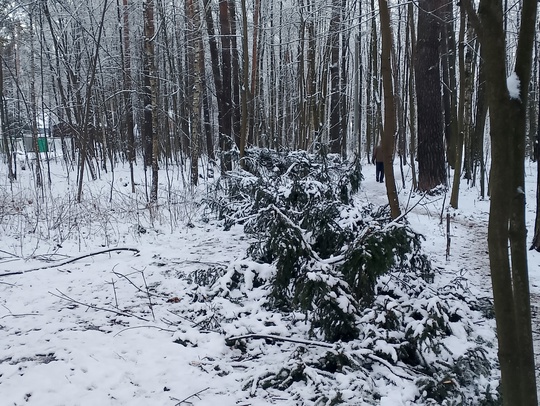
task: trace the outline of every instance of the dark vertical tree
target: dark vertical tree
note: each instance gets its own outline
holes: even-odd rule
[[[35,155],[35,179],[37,188],[39,189],[43,187],[43,179],[40,154],[40,150],[38,142],[37,108],[36,81],[35,43],[34,13],[37,8],[29,11],[30,35],[30,104],[32,139],[33,148]]]
[[[409,107],[410,144],[409,146],[410,158],[409,160],[411,167],[413,188],[416,190],[418,187],[416,172],[416,152],[417,138],[416,115],[416,101],[414,76],[414,56],[416,53],[416,34],[414,20],[414,10],[413,3],[409,3],[408,8],[408,30],[410,37],[410,46],[408,47],[409,55],[409,70],[408,85]]]
[[[221,161],[221,166],[222,170],[230,170],[232,166],[230,151],[233,145],[233,127],[234,109],[232,95],[232,56],[231,52],[232,46],[231,33],[231,21],[229,13],[229,0],[219,0],[219,16],[221,35],[221,61],[222,65],[221,70],[222,74],[221,87],[218,91],[217,97],[221,99],[223,127],[223,131],[220,135]]]
[[[511,78],[520,88],[510,91],[507,82],[507,72],[508,52],[502,0],[481,0],[477,15],[470,1],[462,1],[480,40],[485,66],[486,87],[489,110],[492,157],[490,191],[491,201],[488,234],[489,255],[495,308],[503,400],[503,405],[537,406],[537,395],[531,322],[530,298],[527,259],[525,216],[525,143],[526,135],[528,91],[531,73],[532,53],[538,4],[536,0],[523,0],[521,9],[519,34],[515,56],[514,71]]]
[[[188,20],[188,42],[192,47],[192,51],[188,54],[190,69],[193,74],[193,82],[191,98],[193,107],[191,113],[190,153],[191,163],[191,185],[198,185],[199,171],[198,167],[200,150],[201,130],[202,98],[202,67],[203,63],[202,50],[201,23],[199,0],[186,0],[186,8]]]
[[[150,202],[157,202],[158,186],[158,175],[159,145],[158,136],[157,83],[158,78],[155,59],[155,45],[154,0],[145,0],[143,4],[144,22],[144,70],[145,94],[144,117],[146,136],[146,157],[145,166],[151,165],[151,179]]]
[[[379,5],[381,28],[382,51],[381,56],[381,73],[383,82],[384,100],[384,128],[381,142],[384,156],[384,172],[387,192],[392,218],[397,218],[400,214],[400,209],[393,167],[393,155],[395,142],[396,124],[396,113],[393,84],[392,80],[391,51],[393,47],[392,34],[389,10],[387,0],[379,0]]]
[[[239,146],[241,159],[244,158],[248,135],[249,111],[248,113],[249,93],[250,86],[249,79],[249,63],[248,40],[247,13],[246,0],[241,0],[242,20],[242,74],[241,97],[241,117],[240,140]]]
[[[2,56],[0,59],[0,120],[1,120],[0,124],[1,126],[0,131],[2,132],[3,152],[7,156],[8,172],[8,178],[12,183],[16,178],[15,174],[16,174],[14,166],[14,156],[13,154],[14,150],[11,146],[10,138],[8,134],[7,107],[5,102],[4,87],[4,80],[3,63],[4,47],[0,45],[0,52]]]
[[[330,152],[335,153],[342,153],[342,133],[340,107],[340,40],[341,20],[341,7],[340,0],[333,0],[332,16],[331,17],[329,31],[329,38],[330,58],[329,62],[330,80],[330,106],[329,129],[329,134]]]
[[[128,0],[123,0],[122,6],[121,21],[122,21],[120,34],[122,47],[121,57],[122,61],[123,84],[124,90],[123,96],[125,109],[125,129],[127,136],[127,157],[130,169],[131,192],[135,194],[134,164],[136,159],[134,130],[133,107],[131,91],[132,86],[131,71],[130,29],[129,16]]]
[[[417,139],[418,179],[418,188],[422,191],[429,191],[441,185],[446,186],[445,160],[443,136],[444,132],[440,67],[440,47],[442,12],[445,0],[419,0],[417,39],[415,61],[416,94],[417,102],[417,127],[418,135]]]
[[[453,169],[456,162],[456,144],[458,137],[458,93],[456,67],[456,45],[454,29],[454,2],[446,2],[442,13],[443,21],[441,21],[441,60],[443,85],[442,89],[443,93],[444,121],[445,129],[446,151],[447,159],[449,164]]]

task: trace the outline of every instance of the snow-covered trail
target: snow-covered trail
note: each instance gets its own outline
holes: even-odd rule
[[[492,298],[492,289],[490,271],[488,245],[489,199],[480,199],[478,191],[474,188],[469,188],[466,181],[462,179],[459,202],[460,209],[447,211],[442,207],[447,207],[450,197],[450,190],[446,197],[436,196],[426,197],[419,201],[417,194],[404,190],[400,191],[400,204],[404,207],[408,205],[405,199],[411,198],[408,202],[409,207],[414,206],[407,217],[415,230],[423,234],[427,239],[423,245],[434,265],[445,271],[439,275],[450,280],[460,277],[466,278],[471,290],[479,296]],[[532,324],[538,393],[540,398],[540,252],[529,251],[528,261],[531,295]],[[374,165],[367,165],[362,168],[365,179],[363,183],[363,195],[378,205],[387,204],[386,191],[383,184],[376,183]],[[529,232],[528,237],[531,238],[534,232],[534,222],[536,210],[536,168],[532,164],[527,169],[526,183],[527,197],[527,225]],[[445,245],[440,242],[446,239],[447,231],[446,214],[450,216],[450,255],[446,256]],[[395,167],[397,183],[401,184],[401,176]]]

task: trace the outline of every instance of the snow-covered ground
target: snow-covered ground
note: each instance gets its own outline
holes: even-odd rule
[[[171,188],[171,207],[152,213],[143,205],[143,193],[139,191],[140,203],[131,198],[127,169],[116,169],[114,176],[103,173],[101,181],[85,181],[85,200],[79,204],[74,201],[76,188],[73,171],[68,180],[59,164],[52,163],[52,189],[43,200],[35,193],[29,170],[23,172],[11,190],[3,164],[0,170],[0,273],[17,273],[0,278],[0,405],[215,405],[299,405],[305,403],[279,392],[257,388],[253,372],[263,374],[267,368],[284,365],[289,357],[282,350],[292,348],[298,344],[285,342],[268,345],[262,340],[252,341],[251,359],[240,358],[239,349],[227,345],[225,338],[247,332],[275,334],[280,325],[279,315],[260,310],[259,298],[253,296],[245,307],[233,306],[224,300],[192,302],[198,285],[213,276],[207,269],[226,269],[231,262],[243,260],[249,242],[239,225],[227,231],[176,185]],[[490,296],[490,280],[486,239],[489,201],[480,199],[478,190],[462,182],[459,209],[450,211],[450,252],[447,256],[447,229],[446,216],[449,196],[422,196],[412,192],[407,179],[407,188],[400,190],[400,202],[414,230],[426,236],[424,247],[442,280],[460,280],[479,296]],[[362,170],[365,178],[357,200],[378,205],[387,203],[384,184],[376,183],[374,165],[365,164]],[[389,406],[410,405],[414,385],[396,381],[397,391],[390,387],[378,404]],[[528,221],[531,236],[535,210],[536,168],[531,164],[527,171]],[[529,265],[533,298],[540,298],[540,253],[530,252]],[[334,388],[349,396],[349,404],[365,404],[346,390],[353,385],[342,376]],[[33,220],[36,206],[47,217],[47,227]],[[163,172],[161,190],[168,190],[168,184],[180,183],[174,173],[168,180]],[[236,320],[240,313],[257,315],[247,326]],[[308,346],[312,358],[323,357],[325,347]],[[216,312],[232,321],[216,331]],[[493,321],[478,325],[489,336]],[[306,388],[305,399],[313,395]],[[143,174],[137,178],[144,185]]]

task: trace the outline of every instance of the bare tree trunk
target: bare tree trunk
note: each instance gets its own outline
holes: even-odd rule
[[[387,192],[392,218],[397,218],[400,214],[400,209],[393,167],[393,157],[394,141],[396,129],[395,101],[393,95],[392,72],[391,61],[392,39],[392,32],[387,0],[379,0],[382,45],[381,62],[381,73],[383,82],[384,96],[384,109],[385,113],[384,122],[384,129],[382,139],[382,147],[384,155],[384,173],[386,184]]]
[[[478,169],[480,180],[480,195],[483,199],[485,196],[485,168],[484,145],[484,132],[487,116],[488,106],[486,100],[486,89],[484,69],[484,63],[481,57],[480,59],[479,66],[477,95],[475,121],[472,139],[473,180],[472,186],[476,186],[476,174]],[[480,53],[483,51],[480,47]]]
[[[14,168],[14,155],[16,152],[14,148],[10,148],[11,146],[11,136],[8,137],[8,127],[6,110],[4,94],[4,85],[3,62],[3,55],[4,51],[3,47],[0,47],[0,52],[2,53],[2,57],[0,63],[0,130],[2,134],[2,138],[4,150],[3,152],[6,154],[8,163],[8,178],[12,183],[16,178]]]
[[[249,115],[248,110],[249,88],[249,66],[248,43],[246,0],[241,0],[242,18],[242,29],[243,67],[242,71],[243,75],[241,97],[241,115],[240,146],[240,156],[242,167],[248,135],[248,129]]]
[[[250,87],[248,109],[249,107],[249,120],[248,139],[248,143],[255,143],[255,98],[258,94],[259,80],[259,32],[260,30],[259,25],[261,5],[261,0],[255,0],[253,19],[253,32],[252,55],[251,78],[251,85]]]
[[[201,115],[202,75],[203,55],[201,31],[201,18],[200,13],[199,0],[186,0],[186,8],[188,11],[189,31],[188,36],[190,39],[189,43],[193,45],[194,49],[191,57],[192,69],[194,76],[192,100],[193,100],[193,107],[191,115],[191,141],[190,145],[191,159],[191,185],[198,185],[199,172],[198,167],[200,150],[201,128],[200,121]]]
[[[470,53],[469,49],[465,50],[465,34],[467,23],[466,14],[462,10],[460,18],[459,47],[459,64],[460,78],[459,97],[460,103],[457,116],[458,126],[457,138],[453,143],[455,150],[453,156],[455,160],[453,167],[454,169],[454,176],[450,202],[450,206],[456,209],[458,208],[459,190],[461,175],[464,134],[467,131],[465,123],[465,117],[466,107],[472,96],[472,82],[470,65],[470,61],[466,63],[465,52]]]
[[[422,191],[429,191],[441,185],[446,186],[445,158],[443,141],[444,127],[443,123],[439,59],[441,14],[444,0],[419,0],[418,34],[416,50],[415,65],[418,129],[418,148],[417,148],[419,176],[418,188]]]
[[[448,161],[450,167],[455,168],[456,161],[457,145],[459,135],[458,112],[458,88],[456,84],[456,71],[455,67],[456,57],[456,47],[454,29],[454,25],[453,2],[448,2],[444,5],[444,9],[441,14],[443,18],[441,30],[442,42],[442,54],[441,63],[443,70],[442,76],[444,85],[442,89],[443,93],[444,118],[447,162]],[[464,47],[461,42],[459,47]]]
[[[540,97],[537,106],[536,106],[538,110],[537,115],[538,122],[536,130],[536,135],[534,152],[537,168],[536,202],[535,230],[533,240],[529,249],[533,249],[540,252]],[[538,85],[540,88],[540,66],[537,66]],[[537,42],[537,52],[540,53],[540,42]],[[538,64],[538,59],[536,59],[536,63]]]
[[[342,151],[343,134],[342,133],[340,107],[340,73],[339,69],[340,65],[340,33],[342,26],[341,21],[340,0],[333,0],[333,7],[329,30],[330,66],[330,101],[329,136],[330,152],[340,154]]]
[[[122,26],[121,35],[123,47],[122,58],[124,90],[125,116],[125,124],[127,135],[127,156],[130,170],[131,192],[135,194],[134,164],[136,159],[135,148],[134,126],[133,113],[133,108],[131,92],[132,85],[131,80],[131,62],[130,39],[130,30],[129,17],[128,0],[123,0]]]
[[[231,36],[230,34],[231,42],[232,66],[232,89],[233,111],[233,123],[234,145],[237,150],[240,146],[241,118],[240,86],[240,60],[238,51],[237,36],[237,30],[236,7],[235,0],[228,0],[229,4],[229,13]]]
[[[409,94],[409,111],[410,141],[409,152],[410,150],[410,160],[412,176],[413,189],[416,190],[418,187],[416,172],[416,161],[415,156],[417,135],[416,118],[416,102],[415,91],[416,87],[414,81],[415,76],[414,73],[414,58],[416,51],[416,35],[414,21],[414,12],[413,3],[409,3],[408,8],[408,27],[410,34],[410,67],[409,71],[410,73],[408,82]]]
[[[502,4],[500,0],[481,0],[477,15],[470,0],[460,2],[465,7],[480,40],[485,64],[487,98],[489,105],[490,127],[492,146],[492,161],[490,190],[491,202],[488,235],[489,253],[496,317],[503,400],[503,405],[537,406],[537,395],[531,322],[530,301],[526,244],[524,167],[527,99],[532,61],[532,50],[538,4],[536,0],[524,0],[521,13],[520,30],[517,47],[514,76],[520,83],[519,95],[509,94],[506,69],[507,53]]]
[[[35,36],[35,30],[33,22],[33,11],[31,11],[29,15],[30,29],[30,68],[31,72],[30,75],[30,102],[31,108],[32,130],[32,142],[35,155],[35,167],[36,185],[39,191],[43,186],[43,178],[41,165],[40,152],[38,140],[37,115],[37,106],[35,84],[35,56],[34,58],[35,50],[34,42]]]
[[[316,43],[315,24],[312,18],[307,23],[307,39],[308,49],[306,54],[307,58],[306,62],[307,66],[306,81],[306,95],[308,103],[308,107],[309,125],[310,131],[307,135],[306,145],[310,145],[318,135],[320,130],[320,118],[318,112],[318,105],[317,101],[318,95],[316,83]],[[312,12],[313,8],[312,0],[307,0],[306,4],[308,13]]]
[[[232,63],[231,48],[232,44],[231,37],[231,23],[229,13],[229,0],[219,0],[219,8],[221,35],[222,55],[221,64],[222,62],[222,85],[221,94],[217,95],[222,99],[223,115],[223,133],[220,133],[220,143],[222,155],[221,160],[221,167],[223,171],[232,169],[232,163],[230,153],[233,142],[233,109],[234,109],[232,97]]]
[[[156,69],[154,44],[155,40],[154,13],[154,0],[148,0],[144,2],[143,12],[144,14],[144,31],[145,69],[146,98],[148,103],[145,104],[145,124],[150,142],[147,146],[147,160],[149,157],[152,173],[150,195],[150,202],[153,203],[157,202],[158,186],[158,163],[159,153],[158,130],[157,90],[157,73]]]

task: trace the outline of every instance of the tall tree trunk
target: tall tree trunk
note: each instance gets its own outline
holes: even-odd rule
[[[16,179],[14,167],[14,153],[16,153],[15,149],[11,147],[11,134],[8,134],[7,111],[7,106],[5,105],[4,88],[3,59],[4,50],[2,45],[0,46],[0,51],[2,54],[0,65],[0,130],[2,134],[3,147],[3,151],[6,155],[8,164],[8,179],[12,182]]]
[[[486,87],[484,69],[484,63],[482,58],[480,58],[478,73],[478,82],[476,108],[475,119],[472,141],[473,178],[472,186],[476,186],[476,174],[478,169],[480,180],[480,195],[483,199],[485,196],[485,168],[484,145],[484,130],[487,117],[488,105],[486,101]],[[480,47],[480,53],[483,51]]]
[[[397,218],[400,214],[400,209],[393,167],[393,157],[394,141],[396,130],[395,100],[393,95],[394,91],[392,81],[391,53],[392,47],[392,32],[387,0],[379,0],[382,45],[381,62],[381,73],[383,82],[384,96],[384,109],[385,113],[384,122],[384,129],[382,139],[382,146],[384,157],[384,173],[386,184],[387,192],[392,218]]]
[[[261,0],[255,0],[253,19],[253,32],[251,76],[251,83],[250,87],[248,109],[249,107],[249,120],[248,139],[248,143],[255,143],[255,98],[258,94],[259,80],[259,30],[260,32],[259,24],[261,9]]]
[[[457,145],[459,135],[458,112],[458,88],[456,84],[456,47],[454,29],[454,15],[453,10],[454,6],[454,2],[446,2],[442,13],[443,19],[441,28],[442,46],[443,51],[441,61],[443,72],[442,78],[444,85],[442,89],[443,94],[444,117],[447,160],[451,168],[455,168],[456,161]]]
[[[443,138],[444,130],[442,111],[442,106],[439,62],[440,58],[440,35],[441,15],[443,8],[444,0],[419,0],[419,11],[415,62],[418,132],[418,145],[417,149],[418,161],[418,186],[421,191],[430,191],[441,185],[446,186],[445,159]]]
[[[233,125],[234,143],[235,149],[240,149],[241,115],[240,88],[240,59],[238,50],[237,35],[237,28],[236,7],[235,0],[229,0],[229,12],[231,35],[230,34],[231,42],[232,66],[232,89],[233,111]]]
[[[230,152],[233,144],[233,109],[234,109],[232,97],[232,63],[231,48],[232,44],[231,37],[231,23],[229,13],[229,0],[219,0],[219,9],[221,36],[222,56],[221,60],[222,66],[222,84],[221,93],[217,96],[222,99],[222,107],[224,110],[222,115],[223,121],[223,133],[220,133],[221,159],[221,171],[232,170],[232,164]]]
[[[408,85],[409,95],[409,108],[410,142],[409,148],[410,156],[409,160],[410,160],[412,176],[412,181],[414,190],[418,189],[418,185],[416,173],[416,161],[415,156],[417,136],[416,117],[416,104],[414,74],[414,56],[416,52],[416,37],[414,21],[414,12],[413,3],[411,2],[408,6],[408,27],[410,34],[410,64]]]
[[[150,141],[147,152],[147,157],[150,161],[152,177],[151,178],[150,203],[157,203],[158,185],[158,163],[159,153],[158,130],[157,90],[158,85],[157,80],[157,73],[155,61],[155,51],[154,47],[155,39],[154,12],[154,0],[146,0],[143,7],[144,19],[144,27],[145,73],[145,82],[147,95],[146,96],[148,104],[145,104],[145,123]]]
[[[223,140],[225,132],[224,119],[225,110],[226,108],[224,104],[223,93],[223,82],[222,73],[220,67],[221,65],[219,57],[218,43],[217,43],[211,6],[211,0],[204,0],[205,18],[208,36],[212,73],[214,81],[214,86],[216,90],[217,111],[217,115],[219,139],[219,145],[223,153],[223,149],[225,145]],[[225,163],[222,159],[222,165]]]
[[[341,0],[340,16],[341,26],[340,32],[341,38],[340,78],[339,105],[340,122],[341,126],[340,130],[341,152],[342,157],[346,158],[348,146],[347,142],[348,138],[349,111],[347,90],[348,82],[348,74],[347,70],[348,64],[348,48],[350,40],[349,28],[344,24],[347,20],[347,0]]]
[[[316,43],[315,24],[312,18],[307,21],[307,41],[308,49],[306,55],[307,72],[306,75],[306,95],[308,102],[309,129],[311,129],[311,133],[307,135],[308,139],[306,141],[307,146],[314,141],[315,137],[318,136],[320,129],[320,120],[318,112],[318,105],[317,101],[318,95],[316,83]],[[312,0],[306,0],[307,14],[311,14],[313,7]]]
[[[242,74],[243,74],[241,97],[241,115],[240,146],[240,157],[243,167],[243,159],[244,157],[248,134],[248,126],[249,120],[248,107],[249,91],[250,87],[249,80],[249,71],[248,38],[247,19],[246,0],[241,0],[242,18],[242,40],[243,58],[242,56],[243,65]]]
[[[191,175],[191,185],[198,185],[199,172],[198,167],[200,150],[201,128],[201,120],[202,72],[203,59],[202,55],[201,18],[200,13],[199,0],[186,0],[187,6],[189,26],[188,27],[188,34],[189,42],[193,47],[193,52],[190,56],[190,64],[193,66],[191,70],[194,76],[192,97],[193,107],[191,113],[191,135],[190,139]]]
[[[453,156],[455,160],[453,165],[454,171],[454,176],[450,202],[450,206],[457,210],[458,205],[462,163],[464,134],[467,131],[465,123],[465,119],[466,107],[472,96],[472,81],[470,65],[470,61],[466,63],[465,53],[470,54],[470,50],[465,48],[465,34],[467,23],[466,14],[462,10],[460,18],[459,47],[459,68],[460,76],[459,99],[460,103],[457,118],[458,126],[457,139],[454,135],[455,142],[452,143],[455,149]]]
[[[501,0],[481,0],[477,15],[470,0],[460,3],[465,7],[480,39],[485,66],[487,97],[489,107],[492,159],[490,192],[491,200],[488,234],[489,253],[495,308],[504,405],[537,406],[537,395],[532,336],[526,243],[524,167],[527,101],[532,59],[532,49],[538,5],[536,0],[524,0],[521,14],[520,29],[516,53],[515,70],[514,74],[520,85],[519,94],[510,94],[507,85],[506,59],[507,55],[502,4]]]
[[[329,32],[330,64],[330,106],[329,129],[329,136],[330,152],[338,154],[342,153],[342,139],[340,107],[340,31],[342,27],[341,21],[340,0],[333,0],[332,16],[330,22]]]
[[[122,24],[121,35],[123,45],[122,50],[123,79],[124,91],[125,115],[125,124],[127,135],[127,156],[130,170],[131,192],[135,194],[134,164],[136,159],[135,148],[134,126],[133,113],[133,108],[131,92],[132,85],[131,80],[131,61],[130,38],[130,30],[129,17],[128,0],[123,0]]]
[[[36,186],[39,191],[43,186],[43,179],[39,147],[38,138],[37,115],[37,103],[35,85],[36,78],[35,65],[35,48],[34,44],[35,40],[35,28],[33,22],[33,11],[31,11],[29,16],[30,28],[30,72],[30,98],[32,126],[32,142],[35,155],[35,176]]]
[[[534,151],[537,169],[536,201],[535,231],[533,239],[530,248],[540,252],[540,97],[537,106],[537,119],[536,138],[535,142]],[[538,83],[540,89],[540,66],[537,67]],[[540,53],[540,42],[537,42],[537,52]]]

